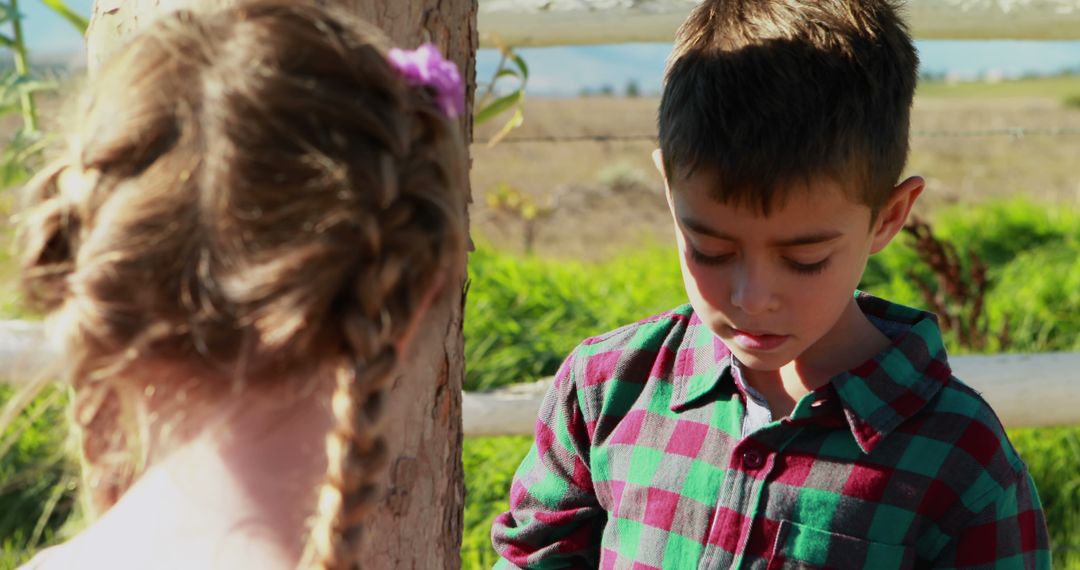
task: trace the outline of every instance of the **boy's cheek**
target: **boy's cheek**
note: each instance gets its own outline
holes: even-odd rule
[[[683,237],[678,235],[679,247],[679,257],[684,286],[690,303],[699,317],[711,327],[715,333],[720,334],[720,330],[728,323],[728,312],[733,310],[730,303],[732,292],[729,272],[724,267],[706,266],[694,261],[688,252]]]
[[[713,321],[716,315],[722,313],[721,307],[725,306],[724,300],[727,293],[725,281],[720,272],[707,268],[703,268],[690,260],[683,249],[680,253],[680,262],[684,285],[689,301],[701,319],[707,322]]]

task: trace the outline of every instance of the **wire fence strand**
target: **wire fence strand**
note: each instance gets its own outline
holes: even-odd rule
[[[1080,128],[1072,127],[1017,127],[1013,128],[1003,128],[956,130],[915,130],[911,133],[913,138],[971,138],[1006,137],[1017,139],[1028,137],[1057,137],[1080,136]],[[569,143],[592,142],[597,143],[620,142],[657,142],[657,134],[600,135],[588,134],[586,135],[544,135],[508,137],[501,140],[499,144],[548,143]],[[488,144],[491,139],[475,140],[474,144]]]

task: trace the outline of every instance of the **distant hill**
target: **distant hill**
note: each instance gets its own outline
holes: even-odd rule
[[[35,75],[50,76],[66,76],[81,73],[85,70],[85,55],[81,50],[71,52],[31,54],[30,69]],[[14,56],[9,50],[0,50],[0,72],[5,73],[14,69]]]

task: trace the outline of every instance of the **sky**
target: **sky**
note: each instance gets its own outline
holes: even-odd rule
[[[620,92],[632,80],[646,93],[658,92],[665,60],[670,50],[670,44],[647,43],[591,46],[574,46],[520,49],[520,53],[529,64],[531,73],[527,91],[532,95],[574,95],[585,89],[597,89],[608,84]],[[916,41],[924,72],[952,74],[963,77],[974,77],[991,70],[1010,76],[1032,73],[1053,73],[1067,68],[1080,69],[1080,41],[1064,42],[1015,41],[935,41]],[[23,0],[24,26],[32,54],[42,56],[79,58],[81,37],[67,22],[56,16],[38,0]],[[482,50],[477,54],[478,81],[485,82],[493,75],[499,56],[495,50]],[[89,14],[92,0],[68,0],[69,6],[79,13]]]
[[[530,75],[527,93],[539,95],[574,95],[587,88],[594,90],[606,84],[621,92],[630,81],[635,81],[644,93],[659,93],[664,64],[671,48],[670,44],[647,43],[593,46],[575,46],[522,49],[518,51],[530,66]],[[997,71],[1006,77],[1022,75],[1026,73],[1051,74],[1066,69],[1080,70],[1080,41],[966,41],[920,40],[916,42],[922,64],[921,71],[939,74],[951,74],[964,78],[976,78],[989,71]],[[499,53],[493,50],[482,50],[478,55],[478,81],[490,81],[499,60]]]
[[[70,23],[56,15],[39,0],[22,0],[19,7],[24,17],[23,28],[24,34],[28,41],[31,53],[47,56],[57,56],[79,51],[83,39]],[[89,16],[92,0],[66,0],[67,4],[77,13]]]

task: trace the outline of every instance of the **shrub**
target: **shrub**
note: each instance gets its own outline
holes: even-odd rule
[[[1000,326],[1008,317],[1012,351],[1023,352],[1080,351],[1080,240],[1058,243],[1051,243],[1016,256],[1008,265],[997,272],[997,284],[988,296],[987,305],[991,322]]]
[[[516,256],[482,247],[470,256],[470,284],[466,307],[465,325],[467,374],[465,390],[485,390],[517,382],[530,381],[553,374],[570,350],[583,339],[677,306],[686,301],[675,256],[660,247],[648,248],[632,256],[601,264],[587,264]]]
[[[1053,568],[1075,570],[1080,569],[1080,426],[1069,427],[1009,430],[1010,438],[1026,463],[1035,481],[1045,511],[1053,548]]]
[[[507,510],[510,484],[516,469],[532,444],[532,436],[511,436],[510,437],[468,438],[463,441],[463,462],[466,475],[466,502],[464,520],[465,528],[462,545],[462,567],[466,569],[490,569],[497,559],[489,538],[492,523],[498,514]]]
[[[634,166],[624,162],[619,162],[601,168],[597,174],[597,180],[603,187],[617,191],[622,191],[640,189],[648,189],[653,186],[652,181],[647,174]]]
[[[582,340],[687,302],[674,250],[658,246],[635,251],[608,262],[593,264],[514,256],[483,245],[470,258],[470,286],[465,319],[467,376],[466,390],[483,390],[554,374],[563,358]],[[1080,317],[1080,274],[1080,217],[1068,210],[1049,210],[1019,200],[960,210],[949,210],[939,215],[934,224],[935,234],[956,244],[961,253],[971,247],[987,264],[989,285],[986,308],[991,330],[998,330],[1009,316],[1011,351],[1047,351],[1076,349]],[[909,269],[932,284],[930,272],[919,260],[907,236],[902,236],[870,261],[860,287],[872,293],[906,305],[925,307],[923,297],[908,275]],[[952,353],[966,352],[955,341],[955,334],[946,334],[946,341]]]
[[[985,307],[988,329],[997,332],[1008,324],[1009,352],[1033,352],[1075,350],[1080,344],[1077,339],[1080,328],[1080,291],[1076,286],[1080,278],[1080,219],[1074,210],[1043,208],[1021,200],[992,203],[974,208],[946,210],[937,216],[933,226],[935,235],[956,245],[961,260],[966,262],[966,251],[973,251],[987,266],[988,290]],[[925,307],[925,302],[908,272],[927,283],[936,285],[928,268],[920,262],[909,236],[901,235],[892,245],[870,259],[861,287],[870,292],[907,305]],[[946,333],[945,339],[950,351],[955,354],[967,352],[967,348],[956,343],[956,333]],[[1002,348],[994,341],[986,349],[996,353]]]

